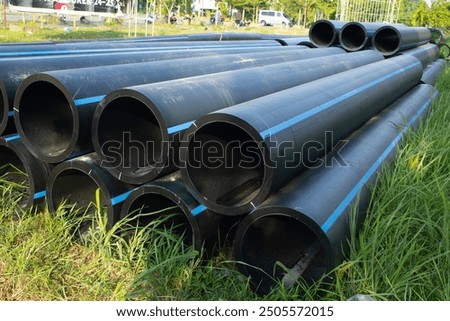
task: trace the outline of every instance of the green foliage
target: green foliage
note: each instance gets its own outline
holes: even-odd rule
[[[442,30],[450,31],[450,2],[443,0],[436,0],[432,2],[431,7],[428,7],[425,2],[421,2],[416,10],[413,12],[411,21],[413,25],[418,26],[434,27],[444,29]]]

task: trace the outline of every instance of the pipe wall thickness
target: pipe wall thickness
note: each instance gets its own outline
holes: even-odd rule
[[[208,113],[291,87],[383,59],[379,53],[372,52],[335,55],[252,68],[244,71],[232,71],[210,75],[123,89],[110,93],[98,107],[94,115],[92,132],[94,148],[112,174],[119,179],[134,184],[141,184],[174,170],[178,166],[180,139],[185,130],[198,118]],[[313,53],[320,50],[343,50],[336,48],[323,48],[325,49],[303,50],[302,53]],[[110,144],[118,141],[123,142],[122,146]],[[130,135],[125,142],[124,133]],[[131,150],[132,145],[139,148]]]
[[[309,34],[309,38],[313,45],[318,48],[323,47],[328,47],[339,44],[339,34],[341,29],[347,22],[343,21],[331,20],[318,20],[310,27]]]
[[[345,162],[345,166],[336,162],[336,151],[320,162],[320,166],[307,171],[293,180],[277,193],[270,197],[239,224],[233,247],[235,260],[244,263],[237,266],[245,276],[250,276],[254,287],[261,294],[266,293],[281,280],[286,288],[292,287],[300,278],[309,283],[320,281],[330,283],[330,279],[324,277],[340,263],[350,235],[350,223],[354,221],[358,227],[363,220],[369,203],[370,189],[384,165],[392,162],[393,158],[405,132],[416,125],[426,114],[432,100],[437,94],[434,88],[428,85],[419,85],[403,96],[377,116],[373,118],[359,130],[350,136],[343,147],[337,150],[340,159]],[[355,218],[350,216],[356,205],[358,210]]]
[[[373,48],[379,51],[386,56],[390,56],[402,51],[423,45],[429,42],[431,38],[431,33],[429,29],[424,27],[413,27],[393,26],[389,25],[380,28],[376,31],[372,39],[372,44]]]
[[[280,188],[332,148],[334,144],[360,127],[368,120],[418,83],[422,74],[422,67],[419,61],[411,56],[403,55],[343,72],[215,112],[200,118],[186,131],[181,150],[181,160],[186,163],[181,169],[183,177],[189,190],[198,201],[216,212],[228,215],[243,214],[250,211],[264,201],[269,194]],[[217,151],[208,147],[212,144]]]
[[[277,63],[283,61],[294,61],[303,57],[301,51],[310,51],[298,49],[296,50],[279,50],[264,52],[222,55],[150,62],[146,63],[127,64],[45,72],[32,75],[25,79],[17,89],[15,100],[15,121],[16,127],[28,149],[38,158],[46,162],[57,163],[94,150],[91,141],[91,120],[97,104],[110,92],[123,87],[160,82],[175,79],[215,73],[230,70],[235,70]],[[317,54],[312,52],[306,52],[306,56]]]

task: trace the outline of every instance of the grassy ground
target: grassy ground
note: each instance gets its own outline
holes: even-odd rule
[[[201,261],[197,252],[167,231],[156,229],[136,230],[130,240],[123,239],[112,231],[104,232],[105,218],[100,214],[95,217],[96,229],[91,229],[89,241],[75,241],[71,233],[80,221],[69,209],[62,208],[54,215],[46,211],[18,213],[14,210],[17,197],[11,197],[14,186],[2,185],[0,203],[0,300],[145,300],[275,300],[318,299],[319,288],[302,289],[302,295],[294,289],[286,292],[281,286],[265,297],[258,297],[249,289],[248,280],[236,271],[227,249],[208,261]],[[437,86],[441,93],[428,118],[417,131],[408,134],[394,165],[385,169],[375,189],[366,220],[359,235],[350,241],[351,249],[348,259],[336,268],[336,282],[320,298],[330,300],[344,300],[357,293],[369,294],[380,300],[450,300],[450,172],[450,133],[447,128],[450,121],[450,68],[446,69]],[[99,34],[94,30],[82,29],[85,34],[96,38]],[[10,39],[16,37],[1,29],[0,36]],[[108,31],[108,36],[121,36],[115,31]],[[60,39],[44,36],[44,30],[39,39]]]

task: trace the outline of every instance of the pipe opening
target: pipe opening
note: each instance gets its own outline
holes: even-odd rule
[[[367,35],[364,29],[360,26],[355,24],[351,24],[342,29],[340,35],[340,40],[342,47],[347,50],[352,51],[360,50],[366,45],[367,39]]]
[[[246,263],[245,267],[252,279],[252,282],[259,292],[267,292],[280,281],[283,280],[284,286],[289,287],[294,286],[299,280],[303,280],[309,284],[319,280],[327,272],[327,263],[324,250],[316,234],[307,225],[292,217],[274,213],[273,215],[261,217],[248,226],[243,235],[241,245],[242,261]]]
[[[182,236],[187,244],[191,244],[193,239],[193,229],[186,215],[177,203],[163,195],[152,193],[146,193],[135,198],[129,206],[128,213],[128,218],[132,217],[133,219],[129,222],[133,226],[146,226],[156,221],[157,223],[155,227],[160,228],[169,229],[177,235]]]
[[[382,28],[375,33],[373,40],[373,45],[376,49],[382,53],[387,54],[393,54],[399,49],[400,45],[400,39],[399,35],[395,29],[391,28]]]
[[[96,192],[100,187],[94,180],[94,179],[87,174],[77,169],[66,169],[57,174],[57,175],[54,179],[52,185],[50,199],[49,201],[55,211],[64,202],[65,207],[73,206],[79,211],[78,214],[92,214],[96,210],[95,206],[96,200]],[[101,203],[102,207],[107,205],[111,202],[105,198],[104,193],[100,193]]]
[[[221,206],[238,206],[249,203],[260,191],[264,176],[264,158],[256,141],[240,126],[224,122],[217,121],[205,125],[199,128],[192,137],[187,147],[188,163],[186,167],[189,178],[196,189],[205,199]]]
[[[56,157],[65,152],[70,145],[74,127],[74,122],[71,107],[65,96],[57,87],[50,83],[42,81],[37,81],[26,87],[22,94],[19,109],[20,124],[23,134],[36,152],[47,157]]]
[[[310,34],[310,40],[317,46],[324,47],[332,46],[335,39],[335,32],[334,27],[330,24],[326,22],[322,22],[315,24],[312,28]]]
[[[9,109],[7,95],[5,87],[3,82],[0,79],[0,133],[1,135],[8,121],[8,113]]]
[[[0,182],[2,189],[7,189],[5,188],[11,187],[11,197],[21,197],[20,205],[26,205],[29,199],[30,195],[30,183],[27,175],[25,166],[19,157],[14,151],[9,148],[5,146],[0,146]]]
[[[141,177],[157,168],[161,168],[165,160],[163,153],[163,135],[158,120],[152,111],[141,101],[137,99],[129,97],[120,97],[110,101],[99,117],[97,128],[97,134],[99,146],[105,159],[101,164],[106,168],[113,168],[118,171],[131,178]]]

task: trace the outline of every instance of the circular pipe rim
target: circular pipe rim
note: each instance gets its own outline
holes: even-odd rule
[[[155,119],[162,139],[161,150],[161,155],[163,158],[160,163],[165,164],[170,156],[168,143],[164,143],[170,141],[170,136],[168,132],[168,127],[163,116],[157,107],[148,97],[136,90],[130,89],[119,89],[111,92],[100,102],[95,111],[92,121],[92,141],[94,149],[100,160],[102,166],[112,175],[119,180],[131,184],[144,184],[154,179],[160,175],[166,167],[162,166],[155,167],[141,176],[131,175],[127,172],[119,168],[104,166],[106,164],[107,160],[102,147],[105,142],[101,142],[99,138],[99,127],[101,127],[102,116],[104,117],[105,113],[110,105],[119,99],[131,99],[144,106],[148,112],[150,112]]]
[[[402,36],[398,29],[392,26],[386,25],[388,26],[383,26],[376,30],[372,38],[372,47],[376,50],[380,52],[385,56],[389,56],[397,53],[400,49]],[[392,44],[386,42],[388,38],[392,38]]]
[[[361,23],[357,22],[347,22],[342,28],[339,33],[339,42],[342,47],[346,50],[351,52],[354,51],[358,51],[366,47],[369,37],[366,28]],[[358,37],[362,36],[363,40],[356,39],[360,41],[355,43],[354,35],[356,31]]]
[[[196,200],[214,212],[226,215],[239,215],[248,213],[254,209],[266,199],[270,192],[274,173],[273,166],[265,166],[271,164],[269,148],[267,148],[265,141],[254,127],[240,118],[233,115],[225,114],[217,112],[205,116],[194,122],[186,131],[183,138],[180,151],[181,167],[181,172],[182,178],[188,190]],[[240,131],[244,132],[257,144],[259,153],[264,163],[261,183],[257,189],[258,191],[251,199],[242,204],[230,206],[218,204],[210,200],[201,193],[193,181],[189,172],[188,160],[189,156],[188,152],[190,143],[195,136],[203,127],[218,122],[236,127]]]
[[[329,47],[333,45],[336,41],[337,36],[337,32],[335,26],[330,21],[326,20],[319,20],[313,24],[310,28],[309,35],[310,42],[316,47],[320,48],[321,47]],[[325,27],[325,31],[321,30]]]
[[[21,83],[17,90],[14,102],[15,110],[14,119],[17,130],[21,137],[23,143],[26,147],[34,156],[43,161],[49,163],[59,163],[69,158],[75,149],[78,141],[78,136],[80,128],[79,121],[79,114],[72,96],[68,89],[55,78],[46,74],[36,74],[28,77]],[[67,132],[71,131],[70,136],[70,140],[64,139],[64,149],[54,154],[44,151],[52,148],[51,144],[47,144],[37,143],[29,134],[29,128],[24,128],[22,116],[25,108],[25,113],[30,108],[39,108],[39,106],[35,107],[29,106],[23,108],[22,102],[24,95],[29,94],[30,86],[33,90],[35,85],[40,86],[48,86],[56,92],[59,97],[64,97],[64,103],[65,112],[69,111],[71,124],[70,128],[63,128]],[[39,131],[48,130],[45,126],[40,130],[33,129],[34,132]],[[61,113],[61,105],[57,111]]]
[[[0,81],[0,109],[1,107],[0,114],[0,135],[2,135],[6,128],[8,123],[9,115],[9,101],[7,93],[6,88],[3,81],[1,79]]]

